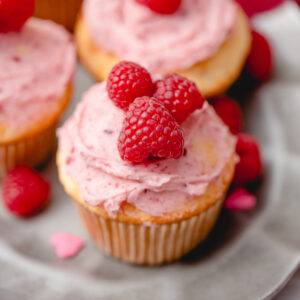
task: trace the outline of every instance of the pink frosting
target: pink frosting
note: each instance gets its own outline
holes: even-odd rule
[[[7,125],[11,128],[26,129],[26,125],[36,121],[43,120],[44,117],[56,111],[59,105],[59,100],[64,94],[66,87],[71,81],[74,73],[76,57],[74,47],[71,36],[64,28],[52,22],[48,21],[30,18],[20,32],[0,33],[0,123]]]
[[[94,41],[100,48],[114,54],[123,59],[132,60],[144,65],[152,71],[163,72],[188,68],[198,62],[206,59],[216,53],[220,46],[232,31],[236,21],[236,5],[233,0],[183,0],[180,8],[174,15],[160,15],[153,12],[145,6],[138,4],[136,0],[85,0],[83,7],[83,17],[88,26]]]
[[[207,184],[218,177],[235,150],[235,138],[230,134],[228,129],[217,116],[209,104],[205,103],[202,109],[194,112],[182,125],[185,143],[185,155],[177,160],[171,159],[136,165],[123,161],[120,157],[117,147],[118,138],[124,117],[124,112],[115,106],[108,96],[106,90],[106,82],[93,86],[84,96],[73,115],[59,131],[59,147],[64,161],[63,170],[78,184],[84,200],[91,206],[103,205],[106,210],[112,214],[120,210],[122,202],[126,201],[141,210],[153,216],[159,216],[166,212],[172,211],[184,206],[192,197],[201,195],[206,192]],[[210,146],[208,152],[215,152],[216,160],[212,165],[205,156],[200,154],[201,148],[204,144]]]

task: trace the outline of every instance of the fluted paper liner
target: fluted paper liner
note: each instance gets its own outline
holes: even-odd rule
[[[77,14],[81,6],[82,0],[36,0],[35,11],[35,16],[45,19],[50,19],[58,23],[64,25],[68,29],[72,31],[73,29]]]
[[[103,252],[126,262],[141,264],[154,265],[172,261],[180,258],[198,245],[202,241],[206,238],[215,223],[220,211],[223,201],[223,197],[206,210],[198,215],[192,217],[181,221],[168,224],[150,226],[141,224],[131,224],[108,219],[94,213],[87,208],[76,201],[77,208],[85,226],[94,241]]]
[[[0,178],[3,178],[8,171],[17,165],[22,164],[26,164],[32,166],[36,166],[40,164],[46,160],[54,151],[56,146],[56,123],[48,128],[42,131],[37,134],[23,138],[13,142],[9,143],[0,144]]]

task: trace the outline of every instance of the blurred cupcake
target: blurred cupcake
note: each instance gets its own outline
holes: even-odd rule
[[[57,23],[61,24],[71,31],[73,30],[74,25],[76,17],[81,5],[82,0],[36,0],[35,9],[35,16],[40,18],[53,20]]]
[[[56,143],[55,131],[58,120],[65,109],[70,99],[76,59],[74,46],[71,35],[62,27],[51,22],[34,18],[30,18],[19,31],[9,31],[9,26],[0,28],[0,77],[0,177],[4,176],[6,172],[18,164],[38,165],[45,161],[54,150]]]
[[[194,81],[206,98],[224,91],[236,80],[242,69],[251,47],[251,36],[247,17],[239,6],[232,0],[182,0],[178,10],[171,14],[158,14],[136,0],[117,0],[113,1],[99,0],[85,0],[75,28],[75,35],[79,56],[84,64],[97,80],[101,81],[106,79],[110,70],[119,60],[134,60],[158,75],[176,72]]]
[[[84,94],[83,99],[78,105],[74,113],[59,131],[59,147],[57,159],[60,180],[66,191],[73,199],[88,232],[99,247],[107,254],[127,262],[152,265],[168,262],[178,259],[206,238],[215,223],[222,205],[224,197],[232,179],[236,161],[235,146],[236,140],[215,113],[214,109],[205,101],[202,108],[196,110],[181,124],[182,136],[184,140],[184,152],[177,151],[176,147],[183,147],[180,141],[170,139],[180,139],[180,134],[174,134],[180,127],[165,106],[156,98],[143,97],[135,99],[126,113],[126,119],[123,124],[125,113],[110,100],[105,82],[94,86]],[[144,148],[137,150],[144,143],[148,145],[159,145],[158,156],[171,152],[174,158],[162,159],[152,159],[138,163],[133,163],[127,160],[130,155],[144,155]],[[133,145],[131,150],[125,149],[131,142],[125,142],[123,133],[130,134],[136,129],[136,136],[128,140],[134,141],[141,138],[142,144]],[[124,79],[125,67],[117,73]],[[123,106],[125,102],[115,102],[118,106]],[[133,128],[122,128],[124,124]]]

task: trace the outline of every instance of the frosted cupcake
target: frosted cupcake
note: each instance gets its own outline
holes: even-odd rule
[[[205,97],[213,96],[227,89],[239,75],[250,50],[251,44],[251,36],[247,18],[239,6],[232,0],[182,0],[181,4],[175,13],[167,15],[159,14],[142,5],[136,0],[117,0],[113,1],[99,0],[85,0],[75,30],[75,37],[80,58],[90,72],[100,81],[107,79],[108,74],[112,67],[121,59],[132,60],[141,64],[154,73],[159,75],[175,72],[195,81]]]
[[[64,28],[51,22],[34,18],[30,18],[19,31],[0,32],[0,163],[0,177],[17,164],[26,164],[35,166],[45,161],[54,150],[56,143],[55,131],[58,120],[65,109],[70,99],[75,65],[75,50],[71,36]]]
[[[64,26],[68,29],[72,31],[73,29],[77,14],[80,9],[81,4],[83,0],[36,0],[35,9],[35,16],[45,19],[49,19],[54,21]]]
[[[66,191],[73,198],[85,226],[94,241],[107,254],[124,261],[141,264],[159,264],[177,259],[192,249],[208,235],[218,217],[224,197],[232,179],[236,161],[235,146],[236,140],[215,113],[214,109],[205,101],[197,97],[196,86],[183,78],[178,78],[176,74],[155,85],[154,97],[143,97],[135,98],[136,94],[126,92],[132,86],[139,86],[140,93],[152,93],[144,87],[150,82],[147,76],[137,71],[130,77],[125,75],[128,65],[123,65],[122,69],[114,70],[114,75],[109,77],[113,85],[104,82],[96,85],[86,92],[74,113],[59,131],[59,148],[57,159],[60,180]],[[169,85],[172,80],[190,91],[188,96],[185,100],[179,90],[175,93],[181,103],[189,102],[189,110],[192,102],[200,104],[189,111],[169,109],[173,104],[163,102],[164,86]],[[126,86],[117,83],[120,77],[128,79]],[[125,105],[129,93],[132,98],[129,107]]]

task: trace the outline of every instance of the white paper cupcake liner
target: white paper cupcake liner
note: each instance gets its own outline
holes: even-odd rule
[[[138,225],[125,223],[105,218],[91,211],[86,207],[76,201],[77,207],[80,215],[87,230],[97,245],[104,253],[124,261],[137,264],[155,265],[173,261],[178,259],[198,245],[202,241],[206,238],[215,223],[220,211],[223,201],[223,197],[212,206],[200,214],[181,221],[168,224],[148,226],[142,224]]]

